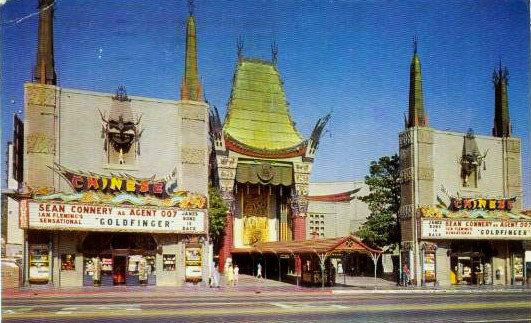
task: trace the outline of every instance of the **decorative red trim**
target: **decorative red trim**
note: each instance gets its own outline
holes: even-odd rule
[[[304,142],[299,145],[292,148],[288,148],[283,150],[259,150],[245,145],[232,138],[228,135],[225,135],[225,145],[228,150],[248,156],[252,157],[273,159],[274,158],[289,158],[293,157],[304,156],[306,152],[306,142]]]
[[[312,201],[333,202],[348,202],[352,200],[354,198],[353,191],[347,191],[347,192],[325,195],[307,196],[307,199]]]

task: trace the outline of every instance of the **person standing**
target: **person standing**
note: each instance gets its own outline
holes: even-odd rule
[[[214,288],[219,288],[220,275],[217,264],[215,266],[213,272],[212,278],[213,282],[212,283]]]
[[[239,281],[239,269],[238,265],[235,265],[234,268],[233,272],[234,274],[234,285],[237,285]]]
[[[260,263],[258,263],[257,268],[257,276],[255,277],[259,278],[262,278],[262,267]]]
[[[227,267],[225,273],[226,277],[227,285],[232,287],[233,286],[234,276],[234,270],[232,264],[229,264],[228,269]]]
[[[101,282],[101,263],[99,257],[95,257],[94,259],[93,257],[93,266],[94,270],[93,271],[93,282],[94,286],[100,286]]]

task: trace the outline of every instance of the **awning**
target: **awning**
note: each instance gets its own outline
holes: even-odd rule
[[[278,185],[291,186],[293,182],[293,171],[290,165],[283,166],[279,165],[274,165],[270,163],[264,162],[263,163],[257,164],[238,163],[236,173],[236,181],[239,183],[245,183],[269,185]]]
[[[345,252],[355,252],[364,253],[372,255],[377,254],[381,254],[383,250],[370,248],[362,242],[359,238],[352,236],[346,236],[348,237],[343,237],[324,239],[318,239],[298,241],[280,241],[260,243],[253,247],[247,248],[237,248],[232,251],[233,254],[267,253],[279,255],[284,254],[300,255],[301,254],[329,254]]]
[[[325,195],[313,195],[307,196],[307,200],[311,201],[330,202],[350,202],[355,196],[354,194],[358,192],[361,189],[359,188],[356,189],[340,193]]]

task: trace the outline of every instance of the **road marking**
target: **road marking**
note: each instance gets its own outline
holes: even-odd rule
[[[466,323],[481,323],[500,322],[531,322],[531,319],[500,319],[498,320],[487,320],[469,321],[463,321]]]
[[[180,317],[215,317],[221,315],[236,315],[287,314],[295,314],[300,313],[301,308],[283,308],[269,307],[258,308],[254,307],[250,308],[206,309],[202,308],[184,309],[173,309],[165,310],[161,309],[147,310],[140,312],[126,311],[122,310],[89,312],[85,311],[77,311],[70,315],[69,318],[96,318],[100,320],[112,317],[116,318],[137,317],[148,318],[173,317],[178,315]],[[429,304],[399,305],[367,305],[360,308],[354,307],[343,308],[323,307],[307,307],[303,309],[309,314],[314,313],[347,312],[356,313],[379,312],[430,311],[438,311],[443,310],[446,312],[454,310],[470,310],[483,311],[487,308],[492,309],[503,309],[508,311],[517,308],[521,308],[530,309],[529,301],[516,301],[514,302],[476,303]],[[54,316],[54,312],[41,312],[33,311],[29,313],[21,313],[5,315],[5,318],[32,319]]]
[[[287,304],[273,302],[269,304],[271,304],[271,305],[279,307],[286,309],[290,309],[293,307]]]
[[[13,310],[5,310],[4,309],[3,314],[15,314],[17,313]]]
[[[73,313],[74,312],[68,311],[58,311],[54,314],[65,315],[69,315]]]
[[[285,309],[325,309],[329,308],[344,309],[348,308],[348,306],[346,306],[338,304],[323,304],[301,303],[286,303],[276,302],[272,302],[269,304]]]

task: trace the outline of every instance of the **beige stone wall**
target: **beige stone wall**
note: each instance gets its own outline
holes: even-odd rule
[[[114,94],[93,92],[29,83],[25,87],[25,128],[24,179],[30,187],[48,187],[56,191],[65,192],[71,191],[69,184],[61,177],[50,169],[54,162],[73,170],[103,174],[118,173],[125,173],[139,178],[166,177],[176,170],[179,189],[208,194],[208,104],[189,101],[177,101],[130,96],[130,106],[135,120],[141,117],[138,129],[143,130],[140,140],[140,153],[134,163],[125,165],[109,164],[102,136],[102,119],[99,111],[108,117],[113,101]],[[54,283],[63,286],[82,286],[83,256],[76,251],[76,240],[71,232],[55,232],[53,274]],[[184,250],[176,235],[160,236],[163,253],[177,254],[177,270],[173,272],[162,272],[162,255],[157,255],[157,285],[176,285],[184,282]],[[61,253],[76,253],[76,272],[60,272],[60,257]]]
[[[72,169],[105,174],[112,172],[123,172],[137,177],[166,176],[176,169],[180,188],[205,194],[208,190],[208,108],[207,104],[188,101],[177,101],[130,96],[132,113],[135,119],[141,117],[140,128],[144,130],[140,139],[140,154],[132,165],[108,164],[102,136],[102,120],[99,112],[108,115],[111,107],[113,94],[92,92],[32,84],[26,84],[26,122],[25,179],[30,186],[52,186],[58,191],[69,191],[69,186],[63,179],[48,168],[55,162]],[[43,93],[47,93],[46,99],[36,99]]]
[[[434,131],[434,160],[433,164],[434,174],[434,189],[432,203],[436,203],[437,195],[442,196],[441,190],[443,186],[453,197],[459,192],[460,196],[501,198],[517,197],[517,207],[520,208],[522,196],[521,181],[521,167],[520,140],[516,138],[505,139],[487,136],[476,135],[476,143],[481,154],[487,153],[484,163],[486,169],[481,168],[481,177],[478,181],[477,188],[463,187],[460,174],[461,168],[458,160],[462,155],[462,149],[465,134],[452,132]]]
[[[414,224],[418,207],[425,205],[437,205],[437,196],[448,204],[449,196],[503,198],[516,197],[515,210],[519,210],[521,206],[522,194],[521,180],[522,176],[520,142],[519,138],[504,138],[476,135],[475,140],[481,155],[486,154],[484,163],[481,167],[481,177],[477,182],[477,187],[464,187],[462,181],[460,159],[462,155],[465,133],[446,132],[432,129],[415,127],[405,130],[399,137],[400,146],[401,176],[401,206],[400,211],[402,242],[413,242],[417,239]],[[494,241],[493,245],[497,250],[497,256],[493,258],[493,269],[502,268],[503,276],[498,280],[494,279],[494,284],[511,284],[511,270],[510,263],[511,251],[507,252],[505,241]],[[450,260],[446,253],[449,247],[449,241],[434,241],[440,247],[437,251],[437,278],[441,286],[449,285]],[[415,254],[414,261],[418,280],[420,277],[420,265],[418,244],[412,244]]]
[[[448,253],[450,246],[449,242],[437,242],[436,259],[436,275],[439,286],[445,287],[450,285],[450,257]]]
[[[183,284],[185,276],[184,269],[185,271],[184,262],[185,264],[184,253],[184,245],[178,241],[176,236],[158,235],[156,239],[158,243],[162,248],[162,254],[157,253],[156,258],[156,272],[157,286],[178,286]],[[163,255],[166,254],[176,255],[176,271],[163,271]]]
[[[459,192],[460,196],[502,198],[517,197],[516,207],[520,209],[522,196],[521,179],[522,172],[521,163],[520,141],[517,137],[504,139],[495,137],[476,135],[476,143],[481,154],[487,153],[484,162],[485,169],[481,166],[481,177],[476,188],[462,186],[460,159],[462,152],[465,133],[460,133],[440,131],[427,128],[413,128],[405,131],[400,136],[401,184],[401,215],[411,216],[411,212],[419,206],[437,204],[437,196],[445,199],[445,195],[442,191],[443,187],[449,195],[456,196]]]
[[[7,199],[7,209],[8,215],[7,236],[6,243],[11,245],[15,245],[22,246],[24,239],[24,234],[23,230],[19,226],[19,212],[18,201],[8,196]]]
[[[57,232],[55,235],[54,244],[56,247],[56,252],[54,252],[54,281],[59,281],[59,286],[61,287],[82,286],[83,276],[83,254],[78,252],[77,249],[78,238],[76,233],[72,232]],[[75,271],[61,271],[61,256],[64,254],[75,254]]]
[[[52,164],[55,158],[56,148],[57,118],[58,111],[57,104],[57,94],[58,90],[55,86],[39,84],[27,83],[25,86],[25,126],[24,133],[24,179],[27,184],[32,187],[53,187],[53,180],[54,174],[47,166]]]
[[[367,204],[357,199],[357,197],[368,195],[370,191],[367,185],[362,181],[347,181],[343,182],[314,182],[309,184],[309,196],[327,195],[341,193],[358,188],[362,189],[354,195],[356,197],[349,202],[333,202],[309,201],[308,210],[308,217],[306,223],[306,235],[309,240],[312,236],[312,227],[318,226],[314,221],[319,221],[318,227],[324,227],[324,236],[325,238],[346,236],[358,230],[370,214]]]

